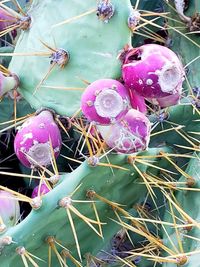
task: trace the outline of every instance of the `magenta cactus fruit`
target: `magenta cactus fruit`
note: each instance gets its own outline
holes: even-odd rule
[[[104,140],[108,146],[118,152],[123,153],[129,154],[144,150],[146,150],[148,147],[150,137],[150,133],[151,125],[149,120],[144,114],[139,111],[134,109],[130,109],[123,118],[115,124],[108,126],[97,126]]]
[[[6,229],[7,228],[8,228],[15,225],[19,220],[20,218],[20,208],[18,200],[10,193],[2,190],[0,190],[0,220],[1,218],[0,224],[4,224]]]
[[[41,183],[43,184],[36,186],[33,190],[31,197],[31,198],[35,198],[39,196],[45,195],[46,194],[50,191],[46,184],[45,183]]]
[[[53,151],[55,158],[59,155],[62,143],[61,136],[59,129],[57,125],[54,120],[53,116],[51,112],[47,110],[43,110],[37,115],[30,118],[22,125],[17,134],[15,138],[14,145],[15,152],[21,163],[28,167],[35,168],[33,167],[46,166],[51,164],[52,155],[52,151]]]
[[[115,80],[111,79],[100,79],[90,84],[85,90],[82,96],[81,101],[81,108],[83,113],[88,120],[104,125],[108,125],[114,122],[124,116],[128,110],[129,104],[129,97],[127,89],[119,82]]]
[[[177,95],[179,100],[181,95],[182,89],[182,83],[184,79],[184,72],[183,67],[180,61],[174,52],[167,48],[156,44],[148,44],[137,48],[129,49],[125,55],[123,60],[122,73],[125,84],[131,90],[136,91],[140,95],[146,98],[153,99],[158,99],[167,97],[174,96],[175,101],[169,101],[169,105],[177,103]]]

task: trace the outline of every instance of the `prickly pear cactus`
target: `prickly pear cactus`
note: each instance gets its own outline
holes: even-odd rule
[[[194,0],[189,1],[101,0],[73,1],[34,0],[25,4],[25,1],[0,2],[0,34],[2,38],[0,77],[0,261],[1,267],[20,266],[62,267],[69,266],[136,266],[145,267],[156,266],[173,267],[177,266],[198,267],[199,247],[199,175],[200,95],[198,70],[199,66],[199,2]]]

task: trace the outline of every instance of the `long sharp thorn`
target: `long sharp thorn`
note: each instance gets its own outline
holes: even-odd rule
[[[81,18],[88,15],[93,13],[96,12],[96,8],[94,9],[92,9],[79,15],[73,17],[61,22],[54,25],[51,27],[53,28],[66,24],[70,23],[71,22]]]
[[[68,208],[66,209],[69,220],[73,234],[75,241],[78,255],[81,262],[82,262],[82,260],[80,248],[78,238],[76,232],[76,231],[72,217],[69,209]]]

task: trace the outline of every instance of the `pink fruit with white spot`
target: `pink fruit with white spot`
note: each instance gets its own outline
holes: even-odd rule
[[[52,150],[56,159],[60,152],[62,142],[61,137],[60,131],[57,125],[54,120],[53,116],[51,112],[47,110],[43,110],[37,115],[28,119],[21,127],[18,132],[15,138],[14,145],[15,152],[18,158],[21,162],[23,164],[27,167],[31,167],[32,168],[40,166],[46,166],[51,164],[52,154]]]
[[[119,82],[115,80],[111,79],[100,79],[90,84],[85,90],[82,96],[81,101],[81,107],[82,111],[85,116],[89,121],[93,121],[100,124],[107,125],[111,124],[125,115],[128,110],[129,104],[129,95],[127,89]]]
[[[0,191],[0,216],[1,220],[0,224],[4,224],[6,228],[13,226],[17,223],[20,217],[20,208],[19,203],[17,199],[15,199],[14,195],[8,192],[1,190]],[[2,225],[1,226],[2,228]]]
[[[99,130],[104,140],[108,146],[118,152],[129,154],[144,150],[148,148],[149,141],[150,137],[150,132],[151,126],[150,122],[146,116],[138,110],[130,109],[123,118],[115,124],[108,126],[98,126],[98,130]]]
[[[31,198],[35,198],[39,196],[45,195],[46,194],[50,191],[46,184],[45,183],[41,183],[43,184],[36,186],[33,190],[31,197]]]
[[[177,103],[180,98],[182,90],[182,85],[184,78],[184,72],[183,67],[179,59],[174,52],[167,48],[156,44],[148,44],[137,48],[133,48],[128,50],[123,59],[122,73],[125,84],[129,89],[135,91],[140,95],[146,98],[151,99],[158,99],[167,97],[171,96],[172,99],[174,95],[174,101],[169,101],[169,105]],[[161,104],[165,106],[167,105]]]

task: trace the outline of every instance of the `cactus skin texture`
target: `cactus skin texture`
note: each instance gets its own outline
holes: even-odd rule
[[[0,134],[10,134],[10,130],[19,126],[34,112],[42,107],[55,111],[54,118],[62,134],[62,149],[59,157],[52,155],[51,166],[34,166],[34,172],[19,164],[21,172],[10,169],[4,172],[3,150],[0,151],[0,177],[12,176],[12,184],[7,184],[4,177],[0,189],[13,194],[23,209],[24,201],[31,205],[31,212],[26,216],[22,216],[21,221],[6,229],[0,227],[0,266],[71,267],[105,267],[137,266],[142,267],[175,267],[179,266],[192,267],[199,267],[200,241],[199,216],[199,200],[200,184],[199,180],[200,158],[199,150],[200,122],[200,109],[199,48],[200,42],[198,30],[200,23],[199,15],[200,7],[199,1],[177,1],[111,0],[87,1],[75,0],[67,1],[33,0],[23,15],[15,5],[15,10],[21,13],[19,19],[26,18],[24,22],[26,26],[17,37],[14,53],[6,49],[4,53],[0,53],[0,57],[12,58],[7,71],[1,65],[0,88],[0,97],[4,96],[0,106]],[[123,65],[120,58],[127,47],[138,48],[149,43],[164,45],[176,53],[176,60],[180,60],[181,78],[177,99],[162,94],[155,104],[155,96],[153,90],[151,96],[139,95],[140,90],[128,86],[122,76]],[[81,113],[81,98],[85,89],[97,81],[111,79],[121,83],[129,92],[130,102],[127,106],[126,115],[102,124]],[[146,151],[141,152],[118,150],[106,143],[106,137],[98,129],[108,127],[112,131],[118,124],[127,127],[126,117],[130,113],[134,116],[138,114],[140,124],[143,117],[147,123],[148,134],[145,145]],[[16,93],[16,85],[12,75],[18,75],[20,83],[18,90],[25,99],[12,102],[7,92]],[[20,186],[15,191],[11,190],[17,182],[19,178],[26,182],[29,193],[22,193]],[[41,191],[45,183],[46,193],[35,193],[35,185]],[[134,133],[139,134],[140,128],[133,120]],[[2,90],[4,79],[13,80]],[[0,226],[4,224],[3,218],[0,217]]]

